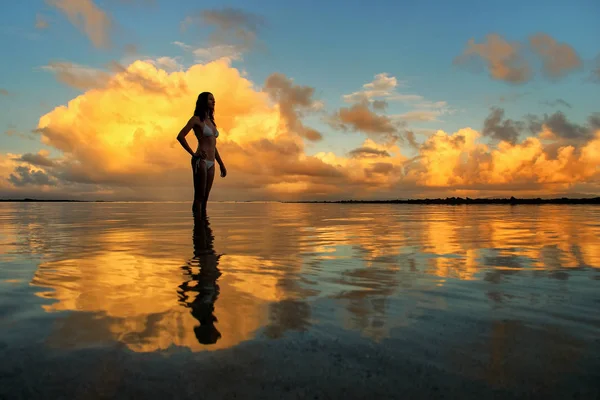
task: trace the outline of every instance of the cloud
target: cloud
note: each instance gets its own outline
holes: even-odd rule
[[[109,62],[107,71],[68,62],[51,62],[47,65],[40,68],[54,73],[57,80],[69,86],[83,91],[91,89],[99,89],[109,87],[115,89],[124,88],[129,88],[132,84],[144,87],[145,90],[152,91],[169,96],[174,91],[187,91],[184,81],[180,80],[178,88],[170,88],[164,84],[164,79],[170,70],[178,70],[184,68],[174,58],[168,57],[160,57],[156,59],[145,59],[144,62],[151,64],[160,68],[164,68],[161,73],[154,75],[145,74],[141,71],[134,68],[127,68],[115,61]],[[114,75],[115,71],[119,74]]]
[[[45,0],[48,4],[55,7],[68,17],[71,23],[86,34],[95,47],[100,48],[106,48],[110,47],[110,31],[112,27],[112,23],[110,18],[107,13],[98,7],[93,0]]]
[[[332,128],[345,131],[363,132],[373,138],[388,138],[397,134],[402,124],[385,115],[381,115],[374,112],[365,104],[355,104],[349,107],[342,107],[331,115],[327,121]]]
[[[392,101],[418,101],[423,100],[423,97],[419,95],[407,94],[401,94],[396,91],[396,87],[401,83],[394,77],[388,73],[384,72],[375,75],[373,81],[363,84],[362,89],[358,91],[343,96],[344,101],[348,103],[368,103],[376,101],[381,101],[377,104],[380,107],[385,104],[380,102],[385,100]]]
[[[592,114],[588,120],[588,125],[581,125],[569,121],[564,113],[560,111],[558,111],[550,115],[545,114],[542,118],[534,116],[529,116],[528,119],[529,126],[531,131],[535,132],[547,129],[552,136],[563,139],[579,141],[586,141],[591,140],[594,136],[596,127],[595,124],[595,116],[598,114]]]
[[[21,161],[26,162],[34,166],[43,167],[52,167],[56,164],[48,158],[49,153],[47,150],[43,150],[35,154],[31,153],[27,153],[14,160],[17,161]]]
[[[34,140],[37,138],[31,134],[25,134],[18,131],[13,127],[11,127],[4,132],[5,135],[14,137],[18,137],[24,139],[30,140]]]
[[[187,52],[193,54],[195,62],[204,63],[220,60],[224,60],[229,62],[242,60],[242,51],[236,45],[217,45],[209,47],[203,47],[195,48],[192,46],[176,40],[173,44],[174,44]]]
[[[555,99],[557,100],[549,101],[544,101],[540,102],[541,104],[546,105],[551,107],[555,107],[562,106],[566,107],[570,109],[572,108],[572,105],[566,101],[562,99]]]
[[[486,35],[486,41],[477,44],[473,38],[469,39],[466,49],[454,59],[454,65],[473,65],[473,62],[479,60],[484,62],[492,79],[508,82],[514,84],[523,84],[531,80],[534,76],[534,71],[531,66],[530,59],[534,57],[539,59],[542,64],[541,72],[544,77],[551,80],[558,80],[568,74],[581,68],[582,64],[581,59],[575,50],[567,44],[558,42],[548,34],[540,33],[530,36],[527,43],[509,42],[496,33]]]
[[[462,129],[451,135],[441,131],[429,137],[420,149],[420,156],[406,166],[406,179],[433,187],[452,187],[456,189],[470,188],[477,191],[510,188],[521,191],[535,189],[539,192],[546,190],[558,190],[570,187],[576,183],[593,182],[597,180],[599,172],[597,165],[600,155],[600,131],[596,132],[594,138],[577,150],[573,145],[560,146],[557,151],[557,156],[553,158],[548,156],[540,139],[531,136],[518,143],[501,142],[494,150],[476,140],[481,136],[478,132],[471,129]]]
[[[316,110],[321,104],[312,98],[314,94],[314,88],[305,86],[294,85],[292,80],[279,73],[273,73],[267,77],[263,90],[268,93],[272,100],[277,101],[282,114],[289,128],[304,138],[313,141],[318,141],[322,139],[322,134],[315,130],[304,126],[299,117],[299,112],[306,110]]]
[[[388,104],[385,100],[374,100],[372,104],[373,109],[379,111],[383,111],[387,108]]]
[[[509,143],[513,144],[517,142],[520,133],[525,127],[525,123],[508,119],[503,121],[504,115],[504,109],[494,107],[486,118],[484,124],[482,132],[483,136],[491,137],[492,139],[509,142]]]
[[[45,16],[40,14],[37,14],[36,17],[35,29],[47,29],[49,26],[49,24]]]
[[[258,43],[258,36],[261,30],[266,24],[266,20],[261,16],[237,9],[228,7],[217,10],[204,10],[186,17],[181,24],[181,29],[185,30],[189,27],[194,25],[199,27],[210,26],[215,28],[209,38],[210,47],[202,49],[207,53],[204,55],[205,59],[209,59],[216,53],[222,54],[226,53],[229,58],[233,54],[238,55],[254,48]]]
[[[531,69],[521,53],[521,45],[516,42],[508,42],[497,34],[490,34],[486,36],[486,41],[482,43],[476,43],[474,38],[469,39],[467,46],[463,53],[454,59],[454,64],[459,65],[463,65],[478,58],[485,62],[490,75],[494,79],[517,84],[527,82],[531,77]]]
[[[9,96],[11,93],[7,90],[3,88],[0,88],[0,96]]]
[[[542,70],[543,74],[547,77],[553,79],[561,78],[570,72],[579,69],[582,65],[582,60],[574,49],[567,44],[558,42],[547,34],[540,33],[530,37],[530,44],[535,54],[539,56],[543,63]]]
[[[559,111],[549,115],[545,114],[541,117],[533,115],[527,115],[523,121],[504,119],[504,109],[493,107],[485,121],[482,132],[483,136],[515,144],[520,136],[528,134],[540,135],[541,139],[550,139],[562,141],[558,144],[573,143],[585,143],[593,138],[596,130],[600,127],[600,114],[596,113],[589,116],[587,125],[582,125],[569,121],[564,113]]]
[[[370,147],[360,147],[350,151],[349,154],[352,158],[373,158],[386,157],[390,157],[390,153],[386,150],[382,150]]]
[[[173,196],[172,186],[180,187],[180,199],[187,199],[191,191],[189,158],[174,138],[192,114],[197,93],[210,90],[217,98],[217,122],[222,135],[219,139],[219,148],[229,170],[228,179],[218,182],[222,186],[221,198],[231,198],[239,187],[247,187],[250,196],[292,196],[302,187],[312,193],[312,188],[334,191],[337,180],[344,179],[345,172],[314,157],[307,156],[304,151],[304,140],[317,140],[321,134],[304,126],[300,119],[305,113],[318,110],[321,104],[313,98],[314,88],[296,84],[282,74],[273,74],[266,80],[263,91],[255,91],[253,83],[242,77],[238,70],[223,61],[195,65],[184,71],[167,72],[150,61],[136,61],[130,65],[112,69],[108,76],[81,81],[81,76],[63,75],[63,80],[80,87],[95,86],[84,93],[40,118],[37,130],[43,144],[58,150],[64,155],[43,169],[50,176],[56,178],[63,191],[72,186],[88,185],[97,189],[111,187],[112,191],[129,194],[131,187],[141,188],[138,192],[140,196]],[[16,158],[22,162],[35,161],[30,154]],[[191,134],[188,138],[193,148],[195,140]],[[81,71],[67,68],[63,72]]]
[[[43,171],[39,170],[35,170],[25,166],[19,166],[15,168],[14,173],[11,174],[8,179],[12,184],[18,187],[26,186],[31,185],[37,186],[52,185],[55,181],[51,179],[49,175]]]
[[[100,87],[106,83],[111,75],[107,72],[84,66],[68,62],[51,62],[47,65],[40,68],[54,73],[58,81],[76,89],[85,90]]]
[[[363,84],[362,90],[341,96],[345,102],[354,104],[348,108],[342,108],[336,113],[330,117],[328,123],[336,129],[360,131],[370,134],[384,133],[388,136],[398,137],[394,133],[408,122],[423,122],[436,121],[439,116],[448,113],[454,112],[445,101],[431,102],[420,95],[399,93],[396,89],[400,84],[396,77],[392,76],[388,73],[383,72],[375,75],[373,81]],[[377,114],[376,110],[382,112],[386,110],[390,101],[399,101],[409,105],[413,109],[404,113],[389,115]],[[368,106],[372,107],[373,111],[369,110]]]
[[[271,74],[262,85],[257,85],[223,59],[170,72],[147,60],[138,60],[128,65],[113,65],[101,83],[40,117],[36,131],[40,144],[59,156],[50,158],[48,152],[0,155],[0,193],[6,197],[27,196],[98,199],[167,200],[190,200],[192,195],[190,158],[174,138],[193,112],[198,92],[211,91],[217,99],[216,119],[220,132],[218,147],[229,173],[226,179],[216,178],[211,200],[309,200],[314,199],[418,197],[470,192],[487,195],[512,190],[511,195],[521,193],[563,193],[573,188],[597,187],[600,161],[600,114],[592,114],[585,125],[576,124],[557,113],[538,117],[528,116],[521,121],[506,120],[502,110],[492,111],[481,133],[468,127],[449,134],[441,130],[419,135],[424,139],[419,143],[414,132],[389,116],[376,114],[369,103],[354,104],[327,115],[336,117],[339,129],[366,133],[366,140],[348,153],[324,152],[308,155],[306,148],[311,138],[303,120],[309,113],[322,112],[323,105],[314,97],[315,89],[280,74]],[[440,107],[444,105],[422,101],[422,109]],[[192,149],[197,145],[196,140],[192,133],[187,137]],[[486,145],[484,138],[507,139]],[[405,153],[408,149],[413,153],[410,158]]]

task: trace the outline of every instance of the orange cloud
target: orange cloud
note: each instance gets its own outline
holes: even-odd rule
[[[45,0],[48,4],[54,6],[67,16],[70,22],[84,32],[96,47],[101,48],[107,48],[110,44],[109,32],[111,28],[112,24],[110,19],[106,12],[105,12],[96,5],[93,0]]]
[[[582,60],[574,49],[567,44],[558,42],[547,34],[541,33],[530,37],[530,44],[534,52],[542,59],[543,65],[543,72],[547,77],[554,78],[560,78],[570,71],[578,69],[582,66]]]
[[[551,158],[545,151],[542,141],[537,137],[529,137],[520,143],[514,144],[502,141],[496,149],[491,149],[486,145],[476,142],[481,134],[471,129],[462,129],[451,136],[441,131],[433,135],[422,145],[419,156],[414,165],[409,166],[407,177],[418,183],[423,183],[429,186],[470,188],[479,189],[507,186],[534,185],[542,189],[546,186],[554,186],[563,189],[579,182],[587,182],[599,178],[598,160],[600,162],[600,129],[596,132],[594,138],[578,150],[572,145],[559,146],[555,158]]]
[[[570,72],[577,70],[582,66],[582,61],[578,54],[570,45],[558,42],[550,36],[544,33],[540,33],[533,35],[529,38],[528,45],[524,45],[517,42],[509,42],[496,33],[486,35],[486,41],[477,44],[473,38],[468,41],[467,46],[463,53],[454,59],[454,64],[463,65],[478,58],[485,63],[491,77],[496,80],[500,80],[516,84],[522,84],[529,81],[533,77],[534,73],[527,56],[532,55],[540,59],[542,63],[542,72],[545,77],[556,80],[563,77]]]
[[[271,75],[260,90],[226,59],[168,72],[152,60],[136,61],[126,67],[116,63],[97,80],[83,81],[81,69],[63,67],[61,79],[66,83],[84,88],[85,92],[41,117],[36,131],[46,149],[57,149],[62,155],[52,158],[49,153],[3,155],[0,171],[2,196],[44,194],[48,196],[118,199],[188,200],[192,193],[190,159],[176,140],[177,133],[192,114],[197,93],[210,90],[217,99],[216,120],[221,133],[217,145],[230,173],[225,180],[216,179],[212,200],[280,200],[420,197],[434,193],[449,195],[453,193],[490,193],[510,189],[550,193],[592,183],[598,177],[596,166],[600,160],[597,117],[592,116],[586,128],[575,125],[556,113],[530,122],[531,135],[520,140],[526,133],[521,129],[515,137],[508,128],[523,128],[520,124],[503,122],[501,112],[480,132],[467,128],[451,134],[440,130],[430,135],[420,145],[413,132],[406,132],[406,141],[400,140],[399,122],[384,114],[375,114],[366,102],[341,109],[335,115],[344,129],[360,131],[367,136],[362,144],[345,154],[333,151],[307,155],[306,142],[321,137],[303,124],[302,119],[307,113],[321,112],[322,103],[313,97],[314,88],[296,84],[289,78],[280,74]],[[484,144],[487,136],[500,140],[498,145]],[[196,145],[193,135],[189,135],[190,146]],[[407,150],[417,155],[409,159]],[[445,105],[432,103],[431,108]]]

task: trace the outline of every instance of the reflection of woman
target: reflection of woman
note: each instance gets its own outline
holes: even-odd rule
[[[214,344],[222,336],[213,323],[218,322],[214,312],[214,304],[219,294],[219,287],[216,282],[221,274],[218,267],[219,256],[215,254],[212,244],[214,238],[208,220],[203,218],[195,217],[193,234],[194,256],[183,268],[184,272],[190,279],[179,286],[180,301],[187,307],[191,308],[191,315],[201,323],[193,329],[199,342],[203,344]],[[199,266],[198,274],[194,274],[193,267]],[[192,292],[196,292],[195,297],[189,302]],[[195,281],[195,286],[191,283]]]
[[[202,215],[206,215],[206,208],[208,199],[214,178],[215,170],[215,160],[219,164],[221,177],[225,177],[227,173],[225,166],[220,156],[216,146],[217,137],[219,136],[214,117],[215,101],[214,96],[208,92],[203,92],[198,97],[194,114],[178,135],[177,139],[187,152],[188,151],[192,156],[192,165],[194,188],[194,201],[192,209],[194,213],[201,211]],[[198,141],[198,147],[195,153],[192,151],[185,138],[192,128]]]

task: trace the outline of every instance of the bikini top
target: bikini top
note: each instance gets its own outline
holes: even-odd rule
[[[203,132],[203,136],[214,136],[216,139],[219,135],[219,133],[216,127],[214,133],[213,131],[210,127],[205,124],[204,125]]]

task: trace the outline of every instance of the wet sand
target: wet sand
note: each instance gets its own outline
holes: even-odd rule
[[[488,354],[481,353],[481,359],[466,358],[460,347],[449,349],[447,354],[436,354],[425,348],[416,349],[407,341],[396,339],[375,343],[334,329],[322,334],[295,333],[278,340],[259,340],[243,343],[233,348],[209,352],[195,353],[179,349],[150,353],[133,353],[122,346],[66,351],[59,349],[52,350],[42,345],[15,348],[1,347],[0,399],[124,399],[133,398],[156,399],[172,398],[187,399],[228,399],[233,398],[290,399],[397,399],[410,398],[479,399],[484,398],[521,399],[596,399],[600,396],[599,363],[600,345],[587,349],[591,357],[572,360],[568,354],[574,350],[563,344],[549,354],[535,346],[536,336],[532,330],[528,337],[513,338],[515,345],[503,354],[503,366],[495,371]],[[448,357],[455,362],[439,362]]]

